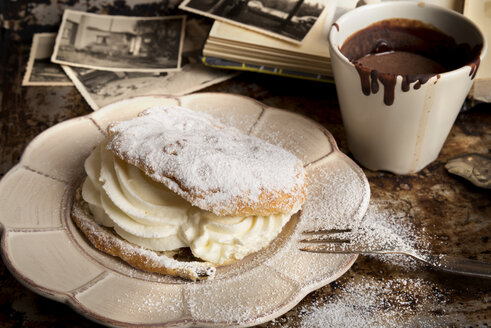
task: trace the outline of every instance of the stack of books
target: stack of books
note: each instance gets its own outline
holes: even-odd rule
[[[240,69],[317,80],[332,81],[332,73],[327,36],[335,8],[327,8],[300,44],[296,44],[276,38],[224,22],[215,21],[203,48],[203,63],[213,66]]]
[[[328,35],[336,10],[336,1],[328,0],[322,13],[306,36],[299,42],[292,42],[221,20],[215,20],[203,48],[202,62],[208,66],[258,72],[328,82],[333,82],[328,42]]]

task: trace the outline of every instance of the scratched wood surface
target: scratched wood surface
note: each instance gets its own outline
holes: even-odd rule
[[[491,325],[491,280],[482,280],[437,272],[417,263],[398,258],[361,256],[346,274],[336,281],[310,294],[289,312],[261,327],[391,326],[420,327],[485,327]],[[471,152],[489,153],[491,146],[491,104],[481,104],[460,114],[437,160],[417,174],[398,176],[389,173],[365,171],[370,183],[372,200],[405,215],[425,238],[431,250],[491,262],[491,202],[490,191],[478,188],[461,178],[448,174],[443,165],[452,157]],[[55,30],[56,18],[51,18],[50,24],[39,24],[45,17],[27,13],[37,8],[27,1],[9,2],[8,16],[11,28],[2,30],[2,45],[0,71],[0,177],[16,164],[29,141],[47,128],[67,119],[90,113],[91,109],[74,87],[20,87],[30,47],[29,32]],[[333,134],[341,150],[349,155],[336,96],[334,85],[264,75],[244,73],[233,79],[203,90],[244,95],[258,100],[268,105],[296,112],[318,121]],[[21,285],[0,261],[0,327],[93,327],[97,325],[63,304],[41,297]],[[129,13],[136,9],[123,1],[114,7],[104,6],[91,1],[41,1],[40,5],[61,7],[66,6],[85,5],[94,11]],[[163,12],[164,2],[155,2],[149,7],[136,8],[144,11],[151,7]]]

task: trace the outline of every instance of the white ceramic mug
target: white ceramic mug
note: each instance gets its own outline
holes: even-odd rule
[[[413,84],[408,92],[401,91],[402,76],[397,77],[393,104],[389,106],[384,103],[384,91],[382,85],[377,93],[363,94],[359,75],[354,65],[340,51],[341,46],[350,36],[376,22],[393,18],[403,18],[421,21],[432,25],[444,33],[454,38],[457,44],[466,43],[472,46],[482,44],[481,61],[486,51],[487,45],[482,33],[476,25],[464,16],[454,11],[437,6],[417,2],[397,1],[363,6],[355,9],[340,17],[333,25],[329,33],[330,53],[336,87],[349,148],[356,160],[365,167],[372,170],[384,170],[399,174],[417,172],[436,159],[471,87],[473,81],[471,71],[474,67],[466,65],[454,70],[434,76],[416,90]]]

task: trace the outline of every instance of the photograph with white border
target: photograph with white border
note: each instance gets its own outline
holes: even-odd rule
[[[22,86],[72,86],[73,84],[60,65],[51,62],[51,57],[52,55],[56,37],[56,33],[35,33],[33,37],[30,53],[22,83]]]
[[[100,70],[134,72],[165,72],[181,70],[181,55],[185,31],[185,16],[149,17],[111,16],[69,10],[65,10],[57,37],[52,57],[52,62],[64,65]]]
[[[182,53],[183,63],[182,70],[174,72],[148,73],[136,72],[112,72],[76,67],[62,66],[81,94],[93,110],[97,110],[111,103],[127,98],[139,96],[157,95],[180,96],[194,92],[229,79],[240,73],[236,71],[210,68],[204,65],[200,60],[201,49],[211,27],[210,23],[204,19],[189,19],[186,23],[186,35]]]
[[[308,33],[321,15],[326,6],[324,0],[184,0],[179,7],[179,8],[190,12],[226,22],[263,33],[284,40],[296,43],[300,43]]]

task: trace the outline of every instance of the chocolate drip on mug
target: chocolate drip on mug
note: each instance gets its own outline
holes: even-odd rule
[[[393,104],[395,96],[395,87],[398,75],[387,73],[381,73],[376,70],[371,69],[355,63],[355,67],[360,77],[363,95],[370,95],[371,93],[376,94],[379,90],[379,85],[378,80],[384,87],[384,103],[389,106]],[[414,89],[418,89],[430,79],[433,75],[427,75],[424,74],[420,75],[410,75],[402,76],[401,90],[405,92],[409,92],[411,83],[417,82],[413,87]]]
[[[413,87],[414,89],[418,89],[429,80],[429,79],[437,74],[432,75],[428,74],[422,74],[418,75],[409,75],[403,76],[402,82],[401,89],[406,92],[410,90],[410,84],[416,82],[417,82]]]

